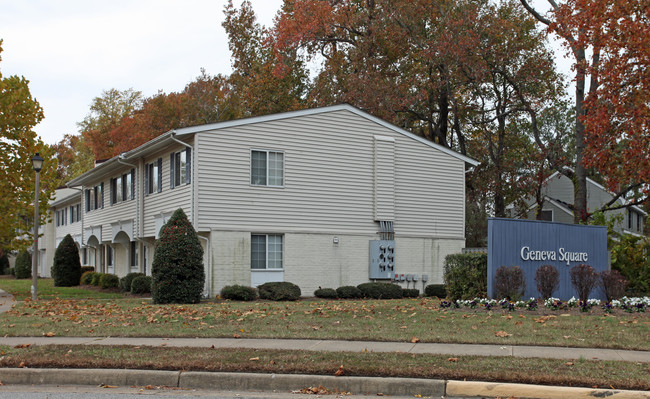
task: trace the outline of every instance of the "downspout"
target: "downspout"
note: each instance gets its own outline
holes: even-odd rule
[[[206,270],[206,280],[207,284],[206,291],[207,297],[210,298],[212,289],[212,282],[211,251],[210,242],[209,238],[198,235],[199,239],[206,240],[206,248],[208,263]],[[197,180],[198,180],[195,171],[195,167],[197,156],[192,146],[176,138],[176,131],[174,130],[169,137],[175,142],[190,148],[192,156],[191,157],[191,173],[192,185],[196,184]],[[191,214],[192,226],[196,229],[197,228],[196,224],[195,201],[195,192],[194,185],[191,189]]]

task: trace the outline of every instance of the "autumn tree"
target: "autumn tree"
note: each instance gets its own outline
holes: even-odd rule
[[[57,177],[60,183],[63,184],[93,168],[95,159],[92,150],[88,145],[83,135],[65,134],[62,140],[52,146],[58,159]]]
[[[228,35],[232,60],[233,72],[228,79],[241,104],[241,116],[255,116],[288,111],[305,108],[305,97],[307,92],[308,74],[303,61],[297,55],[297,50],[293,48],[274,48],[269,32],[257,22],[256,16],[249,0],[243,1],[239,9],[235,8],[231,0],[229,0],[224,10],[225,19],[222,24]]]
[[[41,192],[39,205],[42,224],[45,220],[48,203],[52,197],[56,182],[56,169],[57,165],[53,149],[42,142],[33,129],[43,118],[43,112],[38,102],[31,96],[28,80],[20,76],[3,77],[0,72],[0,154],[0,214],[2,218],[0,225],[0,257],[6,250],[26,248],[32,242],[34,210],[35,173],[32,166],[31,159],[35,153],[40,153],[45,160],[41,174]],[[2,51],[2,40],[0,40],[0,55]]]
[[[123,118],[130,116],[141,107],[143,99],[141,91],[136,91],[131,88],[130,89],[121,91],[116,89],[110,89],[102,92],[102,95],[94,98],[91,104],[89,113],[78,126],[86,142],[93,152],[96,160],[107,159],[115,155],[114,148],[117,143],[107,134],[118,125]]]

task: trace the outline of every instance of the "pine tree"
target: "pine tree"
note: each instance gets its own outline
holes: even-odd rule
[[[54,286],[68,287],[72,286],[76,286],[80,284],[81,272],[81,267],[78,248],[70,234],[68,234],[59,245],[56,250],[54,256],[53,265],[51,269],[52,276],[54,280]]]
[[[205,280],[205,274],[203,264],[203,251],[197,234],[184,212],[180,207],[163,227],[157,245],[152,266],[152,275],[153,279],[152,294],[154,303],[198,303],[201,297]]]

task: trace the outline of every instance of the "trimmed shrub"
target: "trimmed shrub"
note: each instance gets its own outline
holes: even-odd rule
[[[142,275],[144,276],[136,276],[131,282],[130,292],[133,294],[142,294],[151,293],[152,289],[152,278],[149,276]]]
[[[102,289],[117,288],[119,287],[120,280],[119,277],[113,274],[107,274],[109,273],[105,274],[104,274],[100,277],[99,284]]]
[[[626,290],[626,296],[638,297],[650,296],[650,255],[650,238],[634,236],[630,234],[622,234],[617,241],[611,242],[611,251],[612,269],[617,270],[627,279],[628,283]]]
[[[425,287],[425,291],[424,292],[425,296],[429,297],[446,298],[447,296],[447,292],[444,284],[430,284]]]
[[[365,298],[382,299],[398,299],[403,297],[402,288],[396,284],[388,283],[370,282],[359,284],[357,287]]]
[[[19,252],[16,259],[14,267],[14,274],[17,279],[27,279],[32,277],[32,257],[27,251],[23,250],[24,251]]]
[[[220,295],[223,299],[235,300],[240,301],[252,301],[258,298],[256,289],[252,287],[241,285],[230,285],[222,288]]]
[[[320,288],[316,290],[315,289],[314,296],[315,296],[319,298],[328,299],[337,299],[338,295],[336,290],[331,288]]]
[[[337,287],[336,291],[338,298],[343,299],[356,299],[361,298],[364,296],[363,295],[359,289],[355,286],[343,286],[338,288]]]
[[[296,285],[289,282],[268,282],[257,287],[261,299],[276,301],[294,301],[299,299],[301,295],[301,289]]]
[[[621,273],[616,270],[609,270],[600,272],[600,281],[601,287],[605,295],[608,302],[623,297],[628,284],[627,280]]]
[[[598,282],[599,274],[592,266],[584,264],[578,264],[570,269],[570,276],[572,285],[577,292],[580,301],[584,303],[588,300],[591,292]]]
[[[95,267],[93,266],[81,266],[81,270],[82,274],[88,271],[94,272],[95,271]]]
[[[420,291],[417,289],[403,289],[402,292],[404,298],[418,298],[420,295]]]
[[[172,303],[199,303],[203,292],[205,277],[203,258],[203,251],[197,234],[184,212],[180,207],[174,213],[167,223],[162,228],[155,252],[152,267],[152,275],[153,279],[152,292],[153,302],[157,304]]]
[[[482,298],[487,296],[487,254],[483,253],[469,253],[465,254],[453,254],[446,256],[444,268],[444,278],[447,294],[452,300],[465,299],[472,299],[478,297]]]
[[[82,274],[80,280],[80,284],[85,285],[91,285],[92,277],[93,279],[93,274],[95,274],[95,272],[91,271],[87,271],[83,273]]]
[[[8,274],[12,276],[15,276],[15,268],[11,267],[8,270]]]
[[[102,276],[105,273],[99,273],[97,272],[93,274],[91,280],[91,285],[95,286],[99,286],[100,284],[100,280]]]
[[[7,254],[5,251],[2,256],[1,258],[0,256],[0,275],[10,274],[9,273],[10,265]]]
[[[523,270],[518,266],[500,266],[496,271],[494,275],[495,283],[494,287],[496,296],[499,298],[506,298],[512,301],[516,301],[522,298],[525,292],[526,284]]]
[[[140,276],[144,276],[144,273],[134,272],[133,273],[129,273],[125,276],[120,279],[119,288],[120,286],[121,291],[126,292],[130,292],[131,290],[131,284],[133,279]]]
[[[541,296],[544,300],[553,297],[553,293],[559,285],[560,278],[558,269],[551,265],[543,265],[537,269],[535,276],[535,280],[537,289]]]
[[[81,267],[78,249],[71,235],[69,233],[61,242],[57,248],[54,255],[53,265],[51,269],[51,273],[53,278],[54,286],[61,287],[69,287],[79,285],[82,272],[81,271]]]

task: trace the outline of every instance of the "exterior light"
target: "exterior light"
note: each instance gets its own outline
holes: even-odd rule
[[[31,159],[32,161],[34,171],[38,173],[39,172],[41,171],[44,160],[40,155],[39,153],[36,153],[34,157]]]

